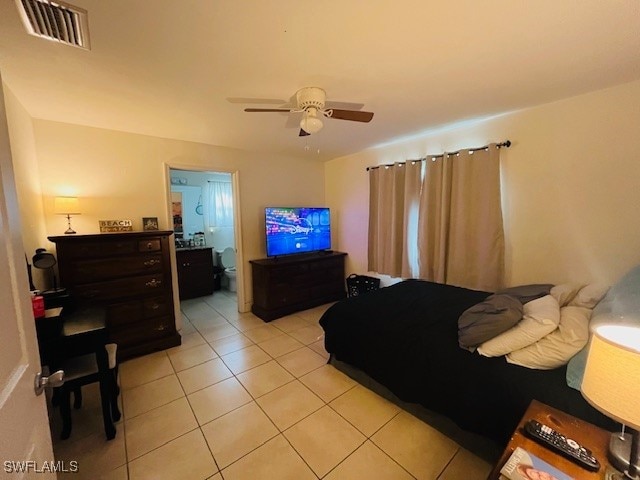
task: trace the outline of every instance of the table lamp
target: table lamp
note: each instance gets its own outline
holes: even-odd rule
[[[68,234],[74,234],[76,233],[71,227],[70,221],[71,215],[80,215],[79,206],[79,202],[77,197],[55,197],[54,208],[55,214],[67,215],[68,229],[63,233]]]
[[[640,427],[640,327],[616,325],[607,325],[596,328],[592,338],[581,388],[582,394],[591,405],[609,417],[627,426],[630,434],[612,433],[608,456],[612,465],[624,472],[621,477],[618,473],[609,478],[640,480],[640,435],[638,431]]]

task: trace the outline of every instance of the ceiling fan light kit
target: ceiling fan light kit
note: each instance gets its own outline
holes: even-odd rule
[[[303,117],[300,122],[300,131],[299,136],[305,136],[316,133],[322,129],[323,125],[320,115],[330,118],[367,123],[373,118],[374,113],[355,110],[350,110],[325,108],[326,93],[322,88],[316,87],[306,87],[299,89],[296,93],[296,106],[291,108],[245,108],[245,112],[254,113],[274,112],[303,113]]]
[[[309,134],[317,133],[323,126],[322,120],[317,117],[317,112],[316,108],[310,108],[306,110],[300,123],[300,128]]]

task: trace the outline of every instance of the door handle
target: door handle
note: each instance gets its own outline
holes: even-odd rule
[[[35,378],[34,385],[34,389],[36,396],[41,395],[45,388],[51,388],[58,387],[64,384],[65,378],[65,374],[63,370],[59,370],[48,376],[43,376],[41,372],[36,373]]]

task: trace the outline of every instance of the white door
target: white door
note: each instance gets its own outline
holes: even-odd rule
[[[51,439],[44,395],[36,396],[34,389],[34,377],[41,370],[35,330],[35,325],[29,295],[25,256],[21,235],[19,213],[15,187],[2,84],[0,77],[0,478],[30,478],[55,479],[56,475],[48,472],[54,467]],[[22,474],[16,472],[23,469]]]

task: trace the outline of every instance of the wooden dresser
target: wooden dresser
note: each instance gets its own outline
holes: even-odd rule
[[[318,253],[293,255],[282,257],[251,260],[253,283],[253,299],[252,312],[263,320],[268,321],[299,311],[341,299],[346,296],[345,286],[344,265],[346,253],[338,252],[322,252]]]
[[[147,232],[107,233],[88,235],[70,235],[47,237],[56,244],[60,283],[70,291],[77,305],[98,304],[106,307],[107,315],[106,321],[110,339],[118,345],[118,357],[122,360],[181,344],[180,335],[176,332],[169,247],[170,230]]]

